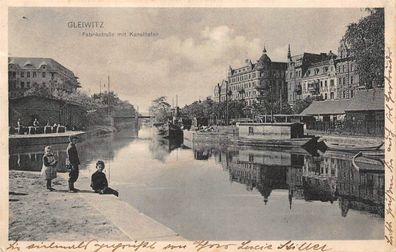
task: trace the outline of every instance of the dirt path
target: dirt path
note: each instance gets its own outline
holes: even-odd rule
[[[45,187],[45,182],[37,172],[13,171],[9,171],[9,181],[10,185],[9,192],[9,240],[61,240],[66,241],[95,239],[104,240],[130,240],[127,236],[103,216],[100,212],[89,205],[80,195],[84,193],[94,193],[88,190],[83,190],[77,194],[67,192],[67,181],[61,176],[53,180],[56,191],[52,192],[47,191]]]

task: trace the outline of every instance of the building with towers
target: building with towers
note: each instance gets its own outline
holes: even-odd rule
[[[247,105],[251,105],[258,100],[261,92],[270,92],[270,96],[275,100],[282,99],[286,102],[287,96],[287,88],[285,82],[285,73],[287,68],[287,64],[283,62],[273,62],[267,54],[266,48],[264,47],[262,56],[254,63],[249,59],[246,59],[243,66],[236,68],[229,66],[226,79],[217,85],[214,89],[214,101],[221,101],[225,100],[225,95],[228,94],[229,100],[245,100]]]

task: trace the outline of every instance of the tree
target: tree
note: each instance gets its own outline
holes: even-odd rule
[[[377,8],[375,9],[366,9],[370,14],[364,18],[360,19],[358,23],[351,23],[348,27],[346,32],[341,41],[349,50],[350,54],[354,59],[356,63],[360,82],[365,84],[366,88],[372,88],[374,82],[383,86],[384,74],[384,8]]]
[[[119,105],[123,102],[120,99],[117,94],[116,94],[112,91],[108,92],[104,92],[97,94],[93,94],[92,97],[97,103],[104,105],[113,106]]]
[[[49,98],[54,96],[49,86],[45,84],[41,84],[35,83],[31,88],[24,92],[24,96],[35,95]]]
[[[305,99],[301,100],[297,100],[292,109],[295,114],[299,114],[303,111],[310,105],[312,104],[313,100],[311,97],[306,97]]]
[[[168,121],[168,120],[171,116],[171,105],[166,101],[166,97],[164,95],[153,100],[150,107],[149,108],[150,115],[154,117],[154,120],[158,123],[164,123]]]

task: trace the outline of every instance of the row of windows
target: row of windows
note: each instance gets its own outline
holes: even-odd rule
[[[306,92],[308,88],[308,87],[312,87],[316,84],[315,83],[311,83],[305,82],[303,84],[303,88]],[[327,80],[321,80],[320,83],[320,88],[326,88],[328,87],[328,83]],[[331,79],[329,85],[330,83],[330,87],[334,87],[335,83],[334,79]]]
[[[311,70],[309,68],[306,72],[306,76],[311,76],[318,75],[320,71],[320,69],[319,68],[315,68],[311,74]],[[295,74],[296,76],[294,77],[302,77],[302,71],[300,70],[298,71],[296,71]],[[326,66],[322,68],[323,72],[323,73],[327,73],[329,71],[329,67],[327,66]],[[293,78],[293,71],[290,71],[289,74],[289,78]],[[334,67],[332,66],[330,66],[330,71],[334,71]]]
[[[341,79],[341,76],[338,80],[339,83],[343,85],[348,84],[353,84],[354,82],[353,83],[354,79],[353,76],[350,76],[350,81],[351,82],[347,83],[348,79],[346,77],[342,77]]]
[[[27,71],[28,72],[20,71],[19,73],[20,77],[24,78],[25,77],[25,73],[26,73],[26,77],[28,78],[33,77],[33,78],[37,78],[38,74],[37,72],[33,72]],[[17,73],[14,71],[9,71],[8,73],[10,77],[16,78]],[[46,76],[46,72],[42,72],[41,74],[42,78],[45,78]],[[54,73],[51,73],[52,78],[54,78]]]
[[[347,97],[348,95],[349,94],[350,94],[350,98],[353,98],[354,94],[354,90],[350,90],[350,93],[349,91],[345,91],[344,89],[343,93],[343,97],[344,99],[349,97]]]
[[[247,82],[249,83],[240,84],[231,86],[231,90],[238,90],[243,88],[247,89],[245,88],[250,88],[255,86],[256,85],[252,82]]]
[[[338,73],[341,73],[348,72],[348,68],[349,66],[349,71],[354,71],[354,64],[350,63],[352,64],[345,63],[347,64],[342,64],[342,68],[341,65],[338,65],[338,69],[337,67]]]
[[[326,92],[323,97],[323,94],[320,94],[320,97],[325,100],[329,99],[328,98],[328,94]],[[335,92],[330,92],[330,99],[334,99],[335,98],[334,93]]]
[[[249,79],[254,78],[256,77],[256,73],[252,73],[250,74],[251,73],[240,76],[234,77],[230,79],[230,83],[233,83]]]
[[[20,89],[31,88],[31,82],[26,82],[26,83],[22,81],[21,81],[18,86],[16,81],[10,81],[9,84],[10,89]],[[46,85],[46,82],[42,82],[43,85]],[[35,85],[38,83],[36,82],[35,81],[33,85]]]

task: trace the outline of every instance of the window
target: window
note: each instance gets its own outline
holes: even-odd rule
[[[332,80],[334,79],[330,80],[330,87],[334,87],[334,80]]]
[[[354,94],[353,90],[351,90],[351,98],[353,98]]]
[[[27,88],[30,88],[30,82],[27,82]]]
[[[330,95],[330,99],[334,99],[334,92],[331,92]]]
[[[327,100],[328,96],[327,98],[327,93],[325,93],[325,98],[323,99]]]
[[[327,80],[325,80],[325,87],[327,87]]]
[[[343,98],[345,98],[345,91],[343,91]]]
[[[342,82],[343,85],[345,85],[345,77],[343,77]]]
[[[25,88],[24,83],[25,82],[21,82],[20,88],[22,89]]]
[[[22,70],[20,73],[21,78],[22,77],[24,77],[24,72]]]
[[[42,72],[42,78],[45,78],[46,77],[46,73],[44,72]]]
[[[30,78],[30,72],[27,72],[27,77]]]
[[[353,76],[351,76],[351,84],[353,84]]]
[[[37,73],[35,72],[33,72],[33,78],[36,78],[37,77]]]
[[[13,72],[13,76],[12,74],[13,78],[16,78],[16,72]]]

